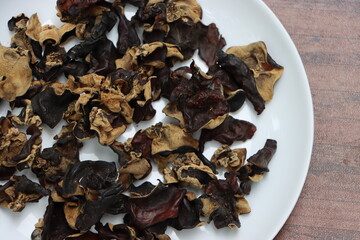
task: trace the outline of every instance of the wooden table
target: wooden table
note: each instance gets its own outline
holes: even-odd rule
[[[275,239],[360,239],[360,0],[264,0],[281,21],[291,36],[301,55],[310,83],[314,107],[315,132],[312,158],[308,175],[303,190],[294,210],[284,226]]]

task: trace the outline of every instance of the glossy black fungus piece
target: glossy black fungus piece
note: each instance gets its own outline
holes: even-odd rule
[[[52,147],[43,149],[39,155],[37,159],[35,159],[31,167],[32,171],[35,173],[38,178],[40,183],[44,186],[50,183],[56,183],[62,180],[69,165],[79,162],[79,150],[84,145],[80,142],[72,135],[64,136],[58,138],[56,143]]]
[[[276,151],[277,147],[277,143],[276,141],[271,139],[267,139],[265,146],[247,160],[251,164],[256,167],[256,173],[269,172],[268,165]]]
[[[150,100],[149,100],[142,106],[141,106],[137,103],[138,99],[134,99],[129,102],[130,106],[134,109],[133,117],[132,118],[135,123],[138,123],[142,121],[146,121],[150,120],[155,116],[156,112],[152,105],[152,101]]]
[[[14,176],[14,177],[16,181],[15,186],[16,184],[15,191],[23,193],[28,195],[33,194],[41,194],[42,196],[46,196],[49,194],[49,190],[47,190],[40,185],[30,180],[25,176],[24,175],[22,176]]]
[[[111,11],[103,11],[101,19],[101,21],[94,26],[90,34],[85,40],[78,44],[72,47],[67,53],[67,55],[68,59],[73,60],[81,60],[87,56],[92,50],[96,48],[97,45],[101,38],[104,38],[106,33],[112,29],[115,24],[117,20],[117,17],[115,13]]]
[[[58,76],[62,73],[62,67],[66,60],[66,52],[64,48],[60,46],[54,46],[51,44],[46,44],[44,48],[44,51],[41,57],[40,56],[40,61],[38,62],[33,66],[32,67],[33,73],[36,78],[40,80],[44,80],[46,82],[50,82],[56,80]]]
[[[115,60],[118,56],[116,52],[116,49],[112,41],[111,41],[106,38],[102,38],[98,43],[96,47],[94,48],[90,54],[90,63],[92,67],[90,68],[88,72],[91,73],[95,73],[99,75],[106,75],[115,70],[116,69]]]
[[[177,217],[179,213],[179,208],[182,201],[185,196],[186,190],[184,189],[180,189],[172,185],[165,185],[159,182],[159,185],[149,194],[143,197],[130,198],[129,203],[129,216],[129,224],[136,227],[140,229],[144,229],[153,225],[164,221],[168,219]]]
[[[168,84],[170,76],[170,72],[171,72],[170,68],[167,66],[162,67],[164,68],[156,69],[154,71],[153,76],[155,76],[155,78],[151,78],[151,86],[155,94],[154,99],[154,101],[159,99],[162,96],[168,98],[169,94],[166,95],[163,89],[166,89],[166,85]]]
[[[35,114],[39,115],[43,122],[49,126],[50,128],[54,128],[61,120],[65,111],[67,110],[69,104],[77,99],[80,96],[72,93],[66,89],[62,95],[57,95],[52,87],[47,87],[47,88],[33,97],[31,102],[33,111]]]
[[[207,65],[210,66],[214,65],[216,62],[217,56],[217,52],[223,48],[226,44],[226,42],[224,38],[220,35],[217,27],[216,24],[212,23],[210,25],[206,26],[201,23],[198,24],[200,24],[201,34],[199,41],[199,55],[202,60],[204,60]]]
[[[190,201],[186,198],[184,198],[179,208],[179,214],[176,218],[169,220],[169,225],[173,227],[178,230],[195,228],[197,226],[201,223],[200,218],[201,206],[197,200]]]
[[[66,238],[68,236],[73,234],[78,233],[78,231],[71,229],[66,220],[64,210],[64,203],[62,202],[54,202],[50,196],[49,201],[49,203],[46,209],[44,216],[44,222],[43,231],[41,235],[41,239],[44,240],[62,240]]]
[[[232,76],[228,72],[221,68],[217,65],[214,65],[210,66],[208,71],[207,74],[212,76],[215,78],[219,79],[220,82],[223,87],[225,92],[233,92],[239,89],[240,87],[234,80]]]
[[[96,201],[87,200],[82,208],[81,213],[76,220],[76,227],[81,231],[87,231],[94,225],[99,222],[102,216],[106,213],[114,215],[122,213],[126,213],[128,210],[128,198],[126,195],[120,194],[125,191],[125,187],[119,183],[98,192],[100,195]]]
[[[227,98],[227,101],[229,105],[229,110],[230,112],[234,112],[240,109],[243,105],[246,99],[246,93],[244,91],[240,90],[239,90],[232,96]]]
[[[134,46],[140,46],[141,42],[137,33],[136,29],[132,23],[128,20],[123,12],[123,9],[117,6],[116,5],[115,9],[119,19],[118,28],[118,32],[117,49],[121,56],[123,56],[128,48]]]
[[[240,227],[240,224],[237,213],[236,200],[234,195],[242,193],[240,187],[236,173],[225,174],[226,180],[214,180],[208,184],[205,188],[205,194],[209,197],[219,205],[217,209],[210,214],[209,220],[213,221],[216,228],[233,227]]]
[[[227,54],[220,50],[217,54],[218,61],[217,62],[221,68],[230,73],[232,77],[241,88],[245,91],[246,95],[249,100],[253,105],[255,110],[260,115],[265,108],[265,102],[260,95],[256,87],[255,80],[252,72],[242,60],[231,54]]]
[[[184,22],[180,19],[169,24],[170,30],[164,40],[165,42],[177,45],[180,49],[182,54],[184,55],[184,59],[186,60],[191,58],[196,50],[198,50],[200,37],[202,33],[199,25],[191,21]]]
[[[111,186],[116,182],[118,175],[115,163],[114,162],[98,161],[82,161],[77,163],[76,163],[69,166],[63,180],[61,195],[65,197],[71,196],[71,195],[76,193],[77,188],[81,186],[81,188],[85,189],[98,190],[105,189]]]
[[[69,61],[64,64],[62,68],[62,71],[65,75],[67,77],[70,75],[77,77],[82,76],[87,74],[90,68],[90,64],[84,60],[80,60],[76,61],[75,60],[73,61]]]
[[[28,21],[30,19],[23,13],[15,17],[12,17],[8,22],[8,27],[9,31],[13,31],[17,28],[16,23],[22,20]]]
[[[204,149],[204,144],[208,141],[215,140],[223,144],[232,145],[234,141],[245,141],[253,137],[253,136],[256,131],[256,126],[248,121],[240,120],[236,119],[229,115],[219,126],[213,129],[202,129],[202,130],[199,142],[200,144],[200,148],[201,153]]]

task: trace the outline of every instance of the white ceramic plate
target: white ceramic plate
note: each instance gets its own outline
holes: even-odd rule
[[[204,13],[203,22],[208,24],[212,22],[216,23],[227,42],[226,48],[237,45],[242,45],[261,40],[266,43],[270,54],[277,62],[285,67],[285,72],[276,85],[275,95],[272,101],[266,105],[265,111],[258,117],[253,110],[251,105],[247,103],[234,115],[238,118],[250,121],[256,125],[258,130],[253,138],[245,143],[237,143],[232,147],[247,147],[249,157],[263,146],[267,138],[277,139],[279,148],[270,164],[270,171],[261,182],[254,184],[251,194],[247,198],[252,209],[250,214],[239,216],[242,225],[240,229],[226,229],[216,230],[212,223],[204,227],[191,230],[176,231],[170,230],[166,232],[174,239],[201,239],[205,237],[210,240],[215,239],[249,239],[256,240],[273,239],[281,228],[290,214],[299,196],[306,177],[311,156],[313,137],[313,113],[311,97],[308,83],[304,68],[295,46],[284,28],[276,17],[261,0],[199,0]],[[2,2],[0,10],[0,40],[2,45],[9,46],[11,33],[7,30],[7,22],[11,17],[23,12],[28,16],[37,12],[42,23],[60,25],[60,20],[56,17],[55,0],[14,0]],[[35,223],[42,217],[48,200],[43,198],[39,203],[28,204],[21,213],[12,213],[8,209],[0,208],[0,215],[1,222],[0,227],[1,239],[12,239],[21,240],[29,239]],[[108,148],[100,146],[96,140],[86,142],[81,152],[81,160],[92,159],[105,159],[111,161],[116,161],[116,155]],[[138,127],[148,126],[162,120],[165,116],[160,112],[165,102],[161,101],[154,104],[158,111],[156,118],[149,122],[135,127],[130,127],[125,136],[119,138],[122,141],[133,135]],[[54,130],[44,127],[43,140],[43,147],[50,147],[53,143],[52,137],[60,131],[60,124]],[[219,144],[211,143],[206,145],[208,149],[205,153],[209,157]],[[1,103],[0,110],[2,116],[6,114],[8,104]],[[111,219],[115,223],[121,222],[120,218],[105,217],[104,221]],[[148,180],[155,180],[160,177],[154,172]],[[134,13],[134,8],[127,8],[127,14]],[[111,32],[111,39],[116,39],[115,32]]]

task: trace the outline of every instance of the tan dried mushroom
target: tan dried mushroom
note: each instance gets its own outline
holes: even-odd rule
[[[30,58],[29,51],[21,48],[11,48],[5,47],[0,45],[0,98],[10,102],[16,99],[16,97],[24,95],[26,93],[30,86],[33,78],[31,69],[29,65]]]
[[[239,58],[253,71],[257,89],[264,101],[268,102],[272,99],[274,92],[274,86],[276,82],[281,76],[284,70],[284,68],[276,63],[270,56],[268,53],[267,48],[264,42],[260,41],[245,46],[241,46],[231,47],[225,52],[234,55]]]
[[[244,164],[246,156],[246,150],[245,148],[241,148],[232,150],[228,145],[223,145],[215,151],[213,157],[212,155],[211,161],[217,168],[224,167],[230,172],[234,172],[239,170]]]

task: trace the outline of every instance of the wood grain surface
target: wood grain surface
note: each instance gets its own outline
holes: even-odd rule
[[[360,239],[360,0],[355,0],[263,0],[277,16],[286,28],[298,49],[304,64],[308,77],[313,98],[315,127],[313,152],[309,172],[303,190],[295,208],[284,226],[275,239]]]

